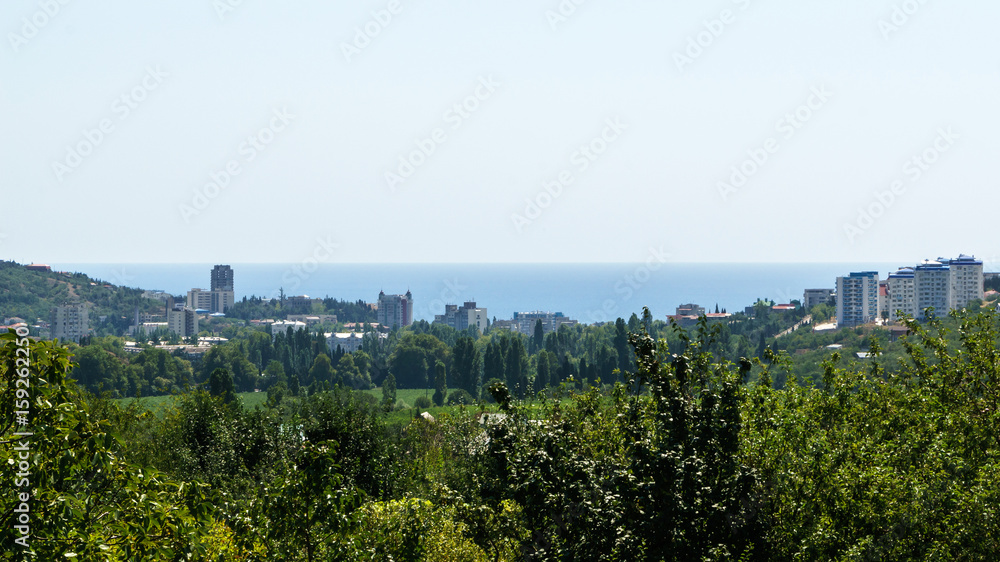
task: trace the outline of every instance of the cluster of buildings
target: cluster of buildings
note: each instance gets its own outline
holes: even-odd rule
[[[234,304],[234,274],[232,268],[228,265],[216,265],[211,272],[210,287],[208,291],[198,288],[194,288],[188,291],[185,306],[196,311],[223,314]]]
[[[164,301],[166,322],[162,321],[162,316],[158,318],[154,315],[140,314],[136,309],[136,316],[133,324],[128,331],[132,334],[136,334],[140,331],[150,334],[161,328],[166,329],[184,339],[199,334],[199,315],[207,313],[221,316],[234,304],[235,300],[233,269],[228,265],[215,265],[211,272],[209,290],[194,288],[188,291],[186,298],[178,297],[158,291],[146,291],[145,297]]]
[[[564,325],[576,325],[578,321],[567,317],[560,312],[537,311],[525,312],[515,312],[512,319],[490,321],[487,308],[481,307],[474,301],[466,301],[460,306],[456,304],[445,304],[444,314],[436,314],[433,323],[446,325],[460,331],[466,330],[473,325],[482,333],[491,327],[495,329],[505,329],[532,336],[537,322],[541,321],[544,334],[555,331]],[[376,316],[379,324],[386,327],[403,327],[413,323],[413,295],[408,291],[403,295],[390,295],[380,292],[376,309]]]
[[[853,272],[836,280],[837,327],[850,327],[883,320],[896,321],[901,313],[920,320],[925,319],[925,310],[932,307],[937,315],[968,306],[971,301],[984,298],[984,274],[982,261],[964,254],[954,259],[925,260],[912,267],[903,267],[887,276],[887,280],[880,280],[877,271]]]
[[[447,325],[460,331],[467,330],[469,326],[476,326],[481,333],[484,332],[489,324],[487,309],[478,307],[476,302],[472,301],[466,301],[460,308],[458,305],[450,304],[445,305],[445,313],[441,315],[435,315],[434,323]]]

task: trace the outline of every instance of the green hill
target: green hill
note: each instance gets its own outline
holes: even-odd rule
[[[29,270],[23,265],[10,261],[0,261],[0,321],[12,317],[20,317],[31,325],[40,320],[48,321],[53,307],[71,303],[85,303],[89,305],[91,326],[98,335],[108,334],[121,335],[132,322],[136,306],[143,313],[163,313],[163,304],[156,300],[144,298],[142,289],[119,287],[98,279],[93,279],[82,273],[75,273]],[[106,317],[104,321],[99,320],[102,315]]]

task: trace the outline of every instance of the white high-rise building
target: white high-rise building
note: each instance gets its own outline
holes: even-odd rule
[[[879,314],[878,301],[878,295],[879,277],[877,272],[869,271],[865,272],[853,272],[845,277],[838,277],[836,281],[837,296],[837,321],[838,327],[850,327],[869,323],[875,321]]]
[[[917,316],[914,268],[901,268],[888,276],[888,317],[891,322],[898,321],[897,310],[913,318]]]
[[[948,262],[951,273],[951,308],[958,309],[966,307],[970,301],[984,298],[984,285],[983,262],[972,256],[961,254],[957,259],[953,259]]]
[[[916,310],[916,317],[922,320],[926,318],[925,309],[934,308],[935,315],[945,315],[952,307],[952,275],[949,265],[936,260],[925,260],[914,268],[914,275]]]
[[[382,325],[391,328],[401,328],[412,324],[413,320],[413,298],[411,292],[408,290],[405,295],[387,295],[383,292],[379,293],[378,308],[376,312],[377,321]]]

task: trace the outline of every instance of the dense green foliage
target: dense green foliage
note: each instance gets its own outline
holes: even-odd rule
[[[236,302],[227,312],[228,317],[246,320],[265,318],[283,318],[288,314],[336,315],[339,323],[373,323],[377,320],[374,310],[361,300],[355,302],[343,301],[331,298],[322,299],[322,304],[314,303],[307,308],[301,305],[296,306],[287,300],[266,298],[251,296]]]
[[[703,322],[690,331],[639,318],[595,327],[560,330],[539,340],[500,332],[481,335],[403,330],[395,348],[420,357],[425,382],[429,374],[451,406],[434,408],[435,422],[388,406],[404,396],[409,400],[427,391],[392,387],[398,375],[384,376],[382,389],[352,390],[340,370],[374,370],[371,355],[318,353],[286,366],[287,351],[273,355],[275,343],[284,337],[285,349],[312,350],[316,339],[296,334],[235,339],[215,357],[190,368],[206,385],[177,395],[155,416],[138,401],[116,402],[85,393],[70,378],[70,349],[5,335],[0,340],[0,410],[5,464],[19,463],[15,420],[20,374],[30,375],[30,543],[37,560],[54,560],[69,552],[84,560],[358,560],[858,560],[993,560],[1000,546],[1000,324],[991,313],[953,315],[923,325],[908,321],[910,335],[890,344],[881,332],[843,332],[870,353],[868,360],[851,362],[827,353],[815,378],[798,378],[789,356],[771,349],[729,360],[734,326]],[[232,369],[252,349],[269,352],[259,360],[273,382],[252,410],[235,397],[239,378]],[[455,372],[478,355],[490,377],[487,393],[497,404],[476,403]],[[76,358],[99,364],[115,356],[114,340],[72,350]],[[21,507],[13,477],[0,481],[0,507],[10,516]],[[12,526],[6,527],[4,551],[26,554]],[[797,346],[797,332],[768,342]],[[30,367],[19,361],[18,347],[30,346]],[[141,363],[158,371],[155,353]],[[628,348],[618,353],[622,328]],[[531,389],[519,400],[519,384]],[[119,377],[134,367],[131,357]]]

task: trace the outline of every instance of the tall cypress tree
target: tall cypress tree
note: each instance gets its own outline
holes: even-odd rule
[[[534,328],[533,338],[531,344],[530,354],[536,354],[543,349],[544,343],[544,331],[542,321],[539,317],[536,321]]]
[[[435,376],[434,381],[435,387],[435,391],[432,398],[433,402],[438,406],[443,406],[447,397],[446,367],[442,361],[438,360],[435,364]]]
[[[528,362],[526,349],[520,336],[516,336],[511,339],[510,347],[507,354],[506,361],[506,372],[508,388],[522,399],[529,390],[528,386],[527,371]]]
[[[479,353],[475,348],[474,341],[469,337],[463,336],[458,338],[453,350],[452,385],[465,390],[476,399],[479,394],[479,370],[480,362]]]

